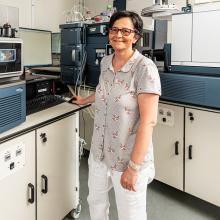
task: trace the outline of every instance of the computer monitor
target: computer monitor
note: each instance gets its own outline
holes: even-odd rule
[[[51,35],[51,31],[40,30],[34,29],[23,28],[19,28],[20,37],[23,41],[23,63],[24,67],[28,67],[47,66],[51,66],[52,64],[52,52]]]
[[[60,54],[61,50],[61,33],[52,33],[52,53],[55,54]]]

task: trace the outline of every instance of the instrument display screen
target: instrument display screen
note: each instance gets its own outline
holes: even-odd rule
[[[5,63],[10,62],[15,62],[16,58],[16,49],[0,49],[0,62],[7,62]]]

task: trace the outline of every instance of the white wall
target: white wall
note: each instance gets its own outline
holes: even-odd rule
[[[211,2],[215,2],[220,0],[191,0],[191,2],[190,0],[191,4],[197,4]]]
[[[63,13],[64,10],[68,10],[72,8],[74,2],[78,3],[84,0],[74,0],[76,1],[70,0],[0,0],[0,5],[6,5],[15,7],[19,8],[19,26],[31,28],[45,29],[50,30],[54,32],[59,32],[59,24],[64,23],[65,21],[65,16]],[[113,0],[85,0],[85,6],[89,8],[92,12],[92,16],[99,14],[101,12],[106,10],[107,4],[113,4]],[[151,5],[155,0],[127,0],[127,9],[136,11],[139,13],[143,8]],[[144,27],[147,29],[152,29],[153,25],[152,20],[148,18],[143,18],[144,22]],[[186,0],[169,0],[169,3],[174,3],[181,8],[186,5]],[[189,3],[194,4],[218,1],[216,0],[189,0]],[[171,38],[170,36],[171,30],[171,26],[172,25],[168,24],[168,30],[169,28],[168,37],[168,41],[171,42]]]
[[[113,0],[85,0],[85,5],[90,11],[91,9],[91,15],[93,16],[98,15],[102,12],[106,10],[107,6],[107,4],[112,4],[113,6]],[[126,4],[126,8],[127,10],[131,10],[136,12],[140,15],[143,8],[150,6],[154,3],[154,0],[131,0],[127,0]],[[152,30],[153,28],[153,22],[151,18],[147,18],[143,17],[142,18],[144,22],[144,28]],[[138,1],[138,5],[137,2]]]
[[[81,0],[74,1],[72,0],[0,0],[0,4],[3,5],[11,6],[19,8],[19,26],[22,27],[50,30],[54,32],[58,32],[59,30],[59,24],[64,23],[65,21],[65,16],[63,13],[64,10],[70,10],[75,2],[77,3],[81,1]]]
[[[74,0],[35,0],[35,4],[33,14],[34,12],[33,20],[33,24],[34,28],[50,30],[54,32],[59,32],[59,24],[61,24],[65,23],[65,16],[64,11],[69,10],[73,7]]]
[[[109,4],[113,5],[113,0],[85,0],[85,5],[91,12],[91,16],[99,15],[100,13],[101,12],[106,11],[107,7],[108,3]]]
[[[155,1],[153,0],[127,0],[126,5],[126,9],[129,10],[134,11],[140,15],[141,15],[141,11],[142,9],[153,5]],[[153,30],[154,28],[154,23],[152,18],[146,17],[142,17],[144,25],[144,29]]]
[[[31,28],[31,0],[0,0],[0,4],[3,5],[11,6],[19,8],[19,26],[21,26]]]

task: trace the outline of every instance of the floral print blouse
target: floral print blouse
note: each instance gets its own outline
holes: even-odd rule
[[[99,80],[99,83],[96,88],[95,107],[95,112],[94,127],[91,148],[91,152],[93,153],[95,161],[103,161],[110,168],[119,172],[123,172],[127,167],[134,144],[137,130],[140,118],[137,97],[139,93],[152,93],[161,95],[161,86],[158,71],[154,63],[136,50],[129,60],[119,71],[115,72],[112,65],[113,54],[103,58],[101,64],[101,72]],[[145,168],[150,166],[154,166],[153,159],[153,148],[152,141],[151,139],[146,156],[141,168]]]

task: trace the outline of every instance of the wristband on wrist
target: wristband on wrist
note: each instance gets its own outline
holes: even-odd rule
[[[141,167],[141,165],[135,163],[131,160],[129,160],[128,166],[132,169],[136,171],[139,171]]]

